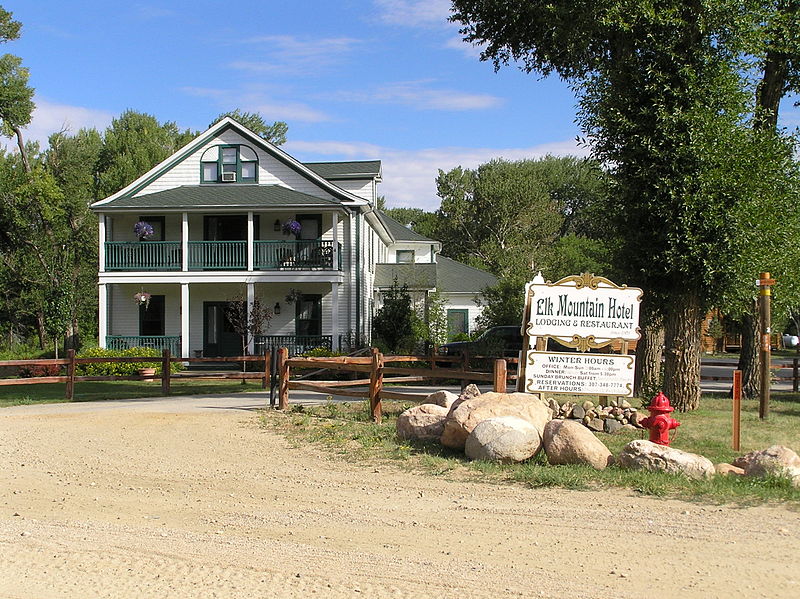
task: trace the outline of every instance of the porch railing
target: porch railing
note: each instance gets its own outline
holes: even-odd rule
[[[254,351],[256,355],[262,354],[268,349],[274,349],[280,347],[287,347],[291,356],[295,356],[301,354],[318,347],[322,347],[329,350],[332,349],[332,335],[310,335],[306,336],[292,335],[260,335],[255,337],[254,344]]]
[[[247,268],[247,241],[188,241],[188,266],[190,270],[243,270]]]
[[[179,336],[106,336],[106,347],[109,349],[116,349],[120,350],[135,347],[143,347],[156,349],[160,350],[167,349],[174,355],[180,356],[181,341]]]
[[[330,240],[307,240],[293,241],[271,240],[260,240],[254,242],[254,269],[259,270],[304,270],[319,269],[326,270],[341,269],[340,263],[335,265],[333,261],[334,251],[334,242]],[[340,243],[338,255],[341,256],[341,248]]]
[[[147,241],[143,242],[105,242],[105,269],[110,270],[140,270],[144,271],[163,270],[180,270],[182,266],[181,261],[181,243],[172,241]]]

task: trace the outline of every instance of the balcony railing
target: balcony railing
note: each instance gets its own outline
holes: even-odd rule
[[[334,242],[329,240],[276,241],[270,240],[255,241],[254,266],[255,270],[333,270]],[[335,266],[337,270],[341,270],[340,263]],[[341,256],[341,247],[339,246],[339,256]]]
[[[170,241],[147,241],[143,242],[105,242],[105,266],[107,270],[155,271],[176,270],[181,270],[181,243]]]
[[[255,337],[254,346],[254,353],[257,355],[262,354],[268,349],[273,350],[280,347],[287,347],[289,351],[289,356],[295,356],[303,353],[315,348],[320,347],[330,350],[332,349],[332,335],[309,335],[305,336],[291,335],[260,335]]]
[[[188,264],[189,270],[245,270],[247,266],[247,241],[188,241]]]
[[[137,347],[153,348],[158,350],[169,349],[171,354],[175,356],[180,356],[181,341],[179,336],[106,336],[106,347],[109,349],[115,349],[119,350]]]
[[[334,242],[330,240],[301,240],[295,241],[273,240],[254,241],[254,270],[266,271],[285,270],[341,270],[342,257],[341,244],[337,244],[337,260],[334,264]],[[182,267],[181,241],[145,241],[141,242],[105,242],[105,270],[112,271],[180,271]],[[247,241],[188,241],[188,270],[247,270]]]

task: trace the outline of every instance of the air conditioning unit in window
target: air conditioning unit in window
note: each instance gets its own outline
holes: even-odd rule
[[[236,173],[234,172],[223,172],[222,175],[222,181],[225,182],[235,182],[236,180]]]

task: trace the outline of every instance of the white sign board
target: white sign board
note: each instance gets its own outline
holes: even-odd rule
[[[634,357],[629,355],[582,353],[565,352],[555,353],[528,351],[526,355],[525,384],[525,392],[541,392],[587,394],[632,397],[634,380]]]
[[[612,339],[639,340],[639,309],[642,292],[639,288],[620,287],[601,277],[575,276],[563,279],[554,284],[530,282],[526,286],[526,296],[531,304],[526,332],[531,337],[592,338],[599,341]]]

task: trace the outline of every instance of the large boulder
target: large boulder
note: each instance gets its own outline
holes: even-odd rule
[[[462,403],[467,400],[472,399],[476,397],[481,395],[480,389],[474,384],[469,384],[464,388],[458,396],[456,400],[449,406],[451,411],[456,408]]]
[[[705,457],[666,446],[661,445],[645,440],[634,440],[626,445],[617,457],[617,463],[621,466],[630,468],[681,474],[694,479],[708,478],[715,474],[715,469],[713,463]]]
[[[610,451],[591,431],[578,421],[566,420],[552,420],[545,425],[543,437],[544,449],[551,465],[584,464],[590,466],[601,471],[614,460]]]
[[[427,396],[425,403],[434,404],[448,409],[449,410],[454,402],[459,398],[459,396],[447,390],[439,390]]]
[[[733,464],[743,469],[745,475],[763,478],[770,475],[785,476],[791,478],[795,486],[800,486],[800,456],[789,448],[779,445],[775,445],[762,450],[751,452],[735,460]]]
[[[552,419],[552,413],[548,406],[542,401],[538,395],[525,393],[502,393],[490,392],[454,404],[447,416],[440,442],[447,447],[463,450],[468,436],[481,421],[504,416],[515,416],[530,423],[536,427],[538,431],[543,431],[545,426]]]
[[[445,419],[448,413],[448,408],[433,404],[422,404],[408,409],[401,413],[396,422],[397,436],[403,439],[428,441],[439,439],[443,432]]]
[[[465,443],[465,453],[471,459],[493,461],[507,464],[521,462],[537,454],[542,447],[542,439],[539,430],[529,422],[513,416],[507,416],[496,418],[490,418],[482,421],[472,430]]]

